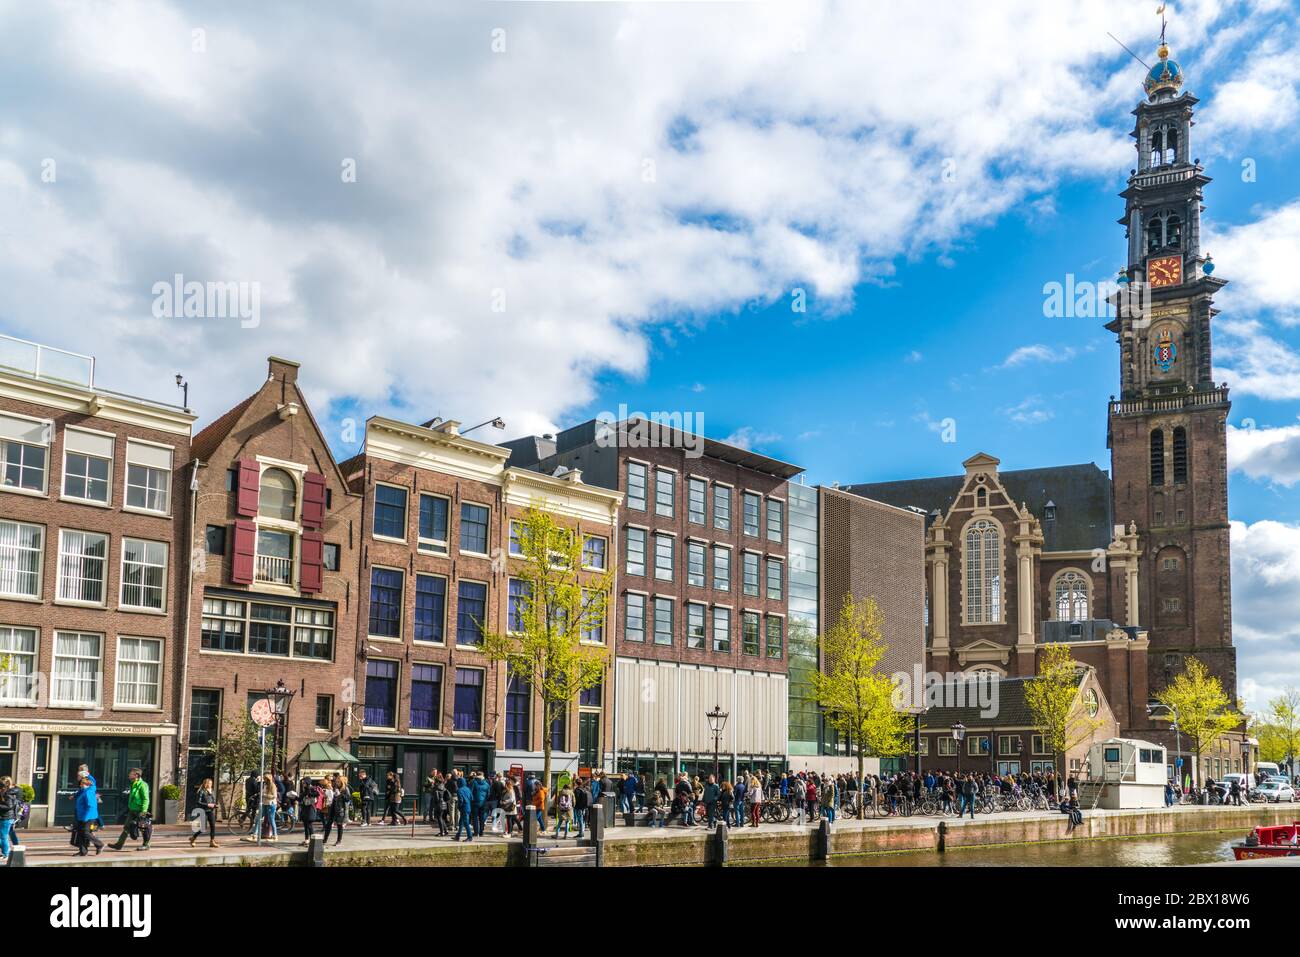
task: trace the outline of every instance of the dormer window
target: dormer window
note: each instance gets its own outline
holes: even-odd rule
[[[256,459],[245,459],[238,462],[235,533],[230,575],[232,583],[246,585],[255,584],[297,589],[304,593],[321,592],[324,548],[322,533],[327,488],[323,475],[305,471],[300,472],[292,465],[264,464]]]
[[[259,517],[291,522],[295,520],[296,510],[297,485],[287,471],[279,468],[269,468],[262,472],[259,489],[258,512]]]
[[[1049,522],[1054,522],[1056,518],[1056,506],[1054,502],[1050,500],[1044,505],[1044,521]]]

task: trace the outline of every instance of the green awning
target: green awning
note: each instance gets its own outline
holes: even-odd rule
[[[307,744],[299,754],[297,759],[299,764],[349,765],[357,763],[359,759],[350,753],[327,741],[315,741]]]

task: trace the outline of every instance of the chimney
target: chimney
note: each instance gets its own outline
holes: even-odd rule
[[[289,384],[296,384],[300,362],[274,356],[269,356],[268,361],[268,378],[281,380]]]

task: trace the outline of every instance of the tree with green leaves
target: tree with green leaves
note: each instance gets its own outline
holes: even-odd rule
[[[526,683],[541,699],[544,729],[549,729],[554,721],[567,715],[573,702],[585,691],[603,682],[609,656],[607,643],[584,640],[585,636],[606,630],[613,580],[612,571],[597,573],[584,571],[584,539],[543,508],[532,507],[523,514],[518,536],[519,559],[510,576],[524,582],[523,593],[511,607],[504,629],[494,632],[484,629],[483,650],[491,660],[505,663],[510,675]],[[551,736],[543,733],[543,783],[550,787],[552,760]]]
[[[1156,716],[1160,720],[1177,720],[1182,736],[1191,743],[1193,758],[1193,785],[1198,784],[1200,758],[1210,744],[1222,735],[1241,726],[1244,720],[1220,682],[1198,658],[1187,657],[1183,671],[1164,689],[1155,695],[1155,699],[1166,707],[1167,712]]]
[[[1270,700],[1267,715],[1267,724],[1271,727],[1278,751],[1276,755],[1265,759],[1280,763],[1292,764],[1300,751],[1300,693],[1294,686],[1286,686],[1280,696]],[[1261,738],[1261,754],[1263,747],[1263,739]]]
[[[193,746],[206,748],[212,756],[214,784],[218,805],[224,817],[229,818],[244,796],[243,779],[248,773],[260,768],[262,751],[259,739],[259,727],[252,719],[248,709],[242,709],[232,716],[228,716],[222,721],[218,735],[206,743],[190,742]]]
[[[1053,764],[1059,780],[1064,776],[1064,758],[1071,748],[1092,736],[1103,722],[1087,713],[1081,693],[1080,668],[1073,659],[1068,645],[1059,643],[1045,645],[1038,664],[1037,674],[1025,683],[1025,696],[1034,726],[1053,755]]]
[[[851,743],[857,758],[859,783],[865,778],[865,757],[870,754],[880,757],[894,757],[911,753],[910,737],[914,718],[894,708],[894,687],[891,678],[876,669],[889,648],[883,637],[883,616],[873,597],[858,603],[847,594],[837,620],[820,638],[823,668],[809,674],[814,698],[824,713],[826,722]],[[859,786],[859,800],[863,792]]]

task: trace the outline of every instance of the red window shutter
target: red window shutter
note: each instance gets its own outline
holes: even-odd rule
[[[235,524],[233,555],[231,570],[231,581],[236,584],[251,584],[254,577],[256,530],[252,522],[239,520]]]
[[[322,590],[323,549],[322,533],[314,531],[304,531],[301,537],[301,557],[299,583],[301,592],[317,593]]]
[[[260,467],[255,459],[240,459],[238,463],[238,478],[236,514],[242,517],[256,517],[258,510],[258,505],[260,481]]]
[[[323,475],[308,472],[304,477],[302,515],[302,525],[308,529],[318,529],[323,527],[325,499],[325,480]]]

